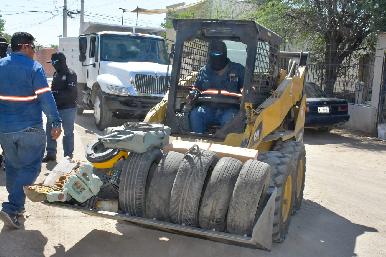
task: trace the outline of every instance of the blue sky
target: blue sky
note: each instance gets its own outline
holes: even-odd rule
[[[30,33],[37,39],[37,43],[44,45],[58,44],[58,37],[62,35],[62,16],[63,0],[14,0],[8,1],[4,0],[0,0],[1,5],[0,14],[5,21],[5,33],[12,34],[17,31],[25,31]],[[120,24],[122,12],[119,8],[123,8],[133,10],[138,6],[147,9],[157,9],[164,8],[169,5],[184,2],[188,4],[194,3],[198,0],[166,0],[160,1],[148,0],[144,1],[136,0],[85,0],[85,21],[100,22],[114,24]],[[152,15],[139,14],[138,26],[159,26],[164,20],[166,14]],[[77,36],[79,29],[79,15],[74,15],[74,19],[68,19],[68,36]],[[136,18],[136,14],[132,13],[124,13],[124,25],[135,25]],[[73,11],[80,10],[80,0],[67,0],[68,10]]]

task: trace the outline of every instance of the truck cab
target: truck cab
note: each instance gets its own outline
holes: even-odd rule
[[[102,130],[110,125],[113,117],[122,118],[120,117],[140,118],[144,117],[150,108],[160,102],[168,89],[167,81],[168,63],[168,56],[165,41],[162,37],[155,35],[140,33],[112,31],[101,31],[82,35],[77,38],[64,38],[60,40],[60,48],[67,57],[69,66],[77,73],[79,90],[78,105],[78,113],[82,113],[84,109],[93,109],[96,126]]]

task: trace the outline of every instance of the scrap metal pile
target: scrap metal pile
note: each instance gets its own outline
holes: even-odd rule
[[[99,137],[97,141],[88,146],[86,157],[89,163],[84,163],[67,160],[55,167],[42,185],[34,185],[26,188],[27,197],[34,201],[59,202],[63,205],[82,207],[87,210],[112,212],[127,217],[135,217],[137,223],[153,222],[152,226],[162,229],[172,229],[189,234],[191,229],[200,229],[213,233],[224,232],[226,233],[206,236],[213,239],[229,240],[228,236],[232,234],[232,240],[241,243],[252,238],[257,231],[270,234],[272,230],[271,226],[275,192],[270,186],[270,165],[256,160],[257,150],[245,149],[245,153],[222,153],[233,147],[201,142],[186,142],[182,145],[177,142],[169,144],[170,127],[158,124],[136,123],[127,123],[122,126],[113,128],[104,136]],[[253,244],[263,248],[270,248],[271,239]],[[262,216],[266,217],[261,222],[255,221]]]

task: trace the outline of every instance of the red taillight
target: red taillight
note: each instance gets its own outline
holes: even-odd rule
[[[339,105],[338,107],[338,111],[341,112],[347,112],[348,110],[348,105]]]

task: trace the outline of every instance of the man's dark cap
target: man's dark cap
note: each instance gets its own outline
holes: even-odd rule
[[[209,44],[209,51],[212,52],[217,52],[226,53],[227,51],[227,50],[226,46],[224,42],[219,40],[212,40]]]
[[[6,38],[5,38],[1,36],[0,37],[0,43],[7,43],[7,42]]]
[[[66,58],[64,54],[61,52],[56,52],[58,53],[53,53],[51,56],[51,61],[48,61],[48,63],[52,63],[54,61],[58,61],[64,63],[62,62],[66,62]]]

